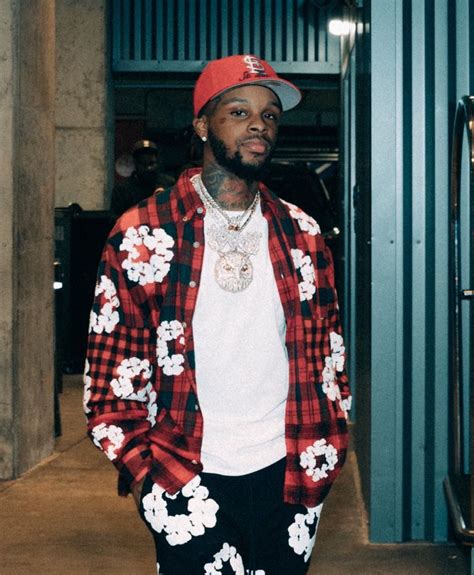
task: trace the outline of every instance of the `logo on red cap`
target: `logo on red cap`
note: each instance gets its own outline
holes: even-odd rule
[[[252,77],[264,77],[268,76],[268,75],[262,62],[257,57],[250,55],[246,55],[243,59],[247,69],[244,73],[240,80],[241,81],[248,79]]]

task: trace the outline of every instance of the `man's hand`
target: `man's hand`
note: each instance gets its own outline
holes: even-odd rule
[[[141,496],[143,486],[146,476],[134,485],[131,488],[132,494],[138,510],[140,506]]]

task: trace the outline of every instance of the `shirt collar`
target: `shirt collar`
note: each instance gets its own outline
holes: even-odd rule
[[[172,204],[176,201],[176,209],[178,210],[180,217],[184,222],[189,221],[193,218],[196,213],[205,213],[205,208],[190,179],[195,175],[201,172],[201,168],[190,168],[182,172],[174,188],[171,192],[170,200]]]

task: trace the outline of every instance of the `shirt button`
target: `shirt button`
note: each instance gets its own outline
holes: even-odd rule
[[[200,410],[198,409],[200,409],[198,404],[196,402],[195,406],[195,410],[198,411]]]
[[[194,288],[195,288],[197,284],[195,284],[197,283],[193,280],[189,282],[189,287]]]
[[[198,461],[194,459],[193,459],[191,463],[194,465],[198,465]]]
[[[196,241],[194,242],[193,243],[193,247],[195,248],[199,248],[200,246],[200,242]]]
[[[199,206],[196,211],[197,211],[198,214],[202,214],[204,212],[204,208],[200,206]]]
[[[187,326],[187,323],[186,322],[182,322],[182,325],[185,330]]]
[[[182,220],[183,222],[187,222],[188,221],[188,217],[187,216],[183,216]]]

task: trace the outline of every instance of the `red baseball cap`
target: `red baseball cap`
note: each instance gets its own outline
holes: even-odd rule
[[[209,101],[228,90],[245,85],[262,85],[273,91],[278,97],[281,103],[283,111],[289,110],[297,105],[301,99],[301,93],[297,87],[288,81],[281,79],[267,62],[253,54],[229,56],[209,62],[200,75],[195,85],[194,92],[194,113],[196,118],[202,109]]]

